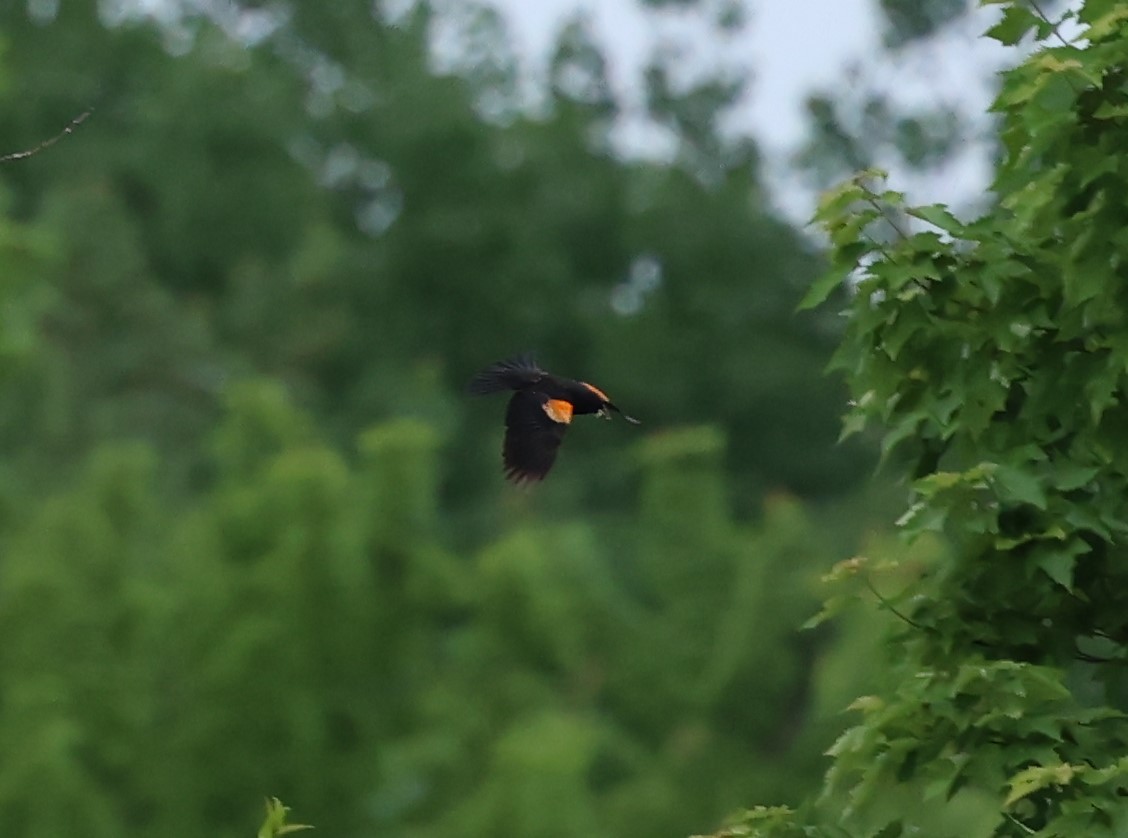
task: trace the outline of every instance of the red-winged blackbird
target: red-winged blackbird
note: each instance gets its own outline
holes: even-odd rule
[[[551,468],[566,430],[574,415],[595,414],[610,419],[610,411],[618,412],[629,422],[639,425],[639,420],[626,415],[599,389],[588,383],[555,376],[541,369],[531,357],[526,355],[493,364],[477,374],[467,387],[471,394],[482,395],[509,390],[515,391],[508,404],[506,415],[506,433],[503,446],[503,460],[506,477],[517,483],[542,480]]]

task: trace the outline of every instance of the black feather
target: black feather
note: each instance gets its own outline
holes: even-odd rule
[[[538,481],[544,478],[552,466],[568,425],[554,421],[547,415],[544,408],[548,397],[543,394],[527,391],[517,391],[510,399],[506,413],[506,431],[503,447],[503,460],[506,476],[515,482]]]
[[[495,363],[475,375],[468,384],[468,392],[474,395],[486,395],[507,390],[513,390],[534,384],[548,374],[539,367],[531,354],[526,354]]]

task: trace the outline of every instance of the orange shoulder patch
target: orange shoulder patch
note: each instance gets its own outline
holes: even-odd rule
[[[586,382],[579,382],[585,387],[605,402],[609,402],[610,400],[604,392],[592,385]]]
[[[549,399],[542,405],[543,409],[549,418],[553,421],[562,424],[570,424],[573,414],[573,405],[565,400]]]

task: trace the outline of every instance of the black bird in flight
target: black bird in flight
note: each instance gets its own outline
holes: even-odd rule
[[[564,435],[574,415],[595,414],[610,419],[610,411],[618,412],[631,424],[640,424],[638,420],[625,414],[599,389],[588,383],[555,376],[541,369],[531,356],[526,355],[495,363],[475,375],[467,388],[472,395],[485,395],[513,389],[506,413],[506,432],[503,447],[503,460],[506,477],[517,483],[541,481],[551,468]]]

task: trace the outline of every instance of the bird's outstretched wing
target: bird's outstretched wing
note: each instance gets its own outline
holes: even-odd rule
[[[571,417],[571,404],[550,399],[545,394],[529,391],[517,391],[509,401],[506,414],[506,432],[503,447],[503,460],[506,477],[517,483],[538,481],[544,478],[551,468]]]
[[[485,395],[511,389],[517,389],[535,383],[543,378],[547,374],[538,365],[530,353],[494,363],[475,375],[468,385],[468,392],[474,395]]]

